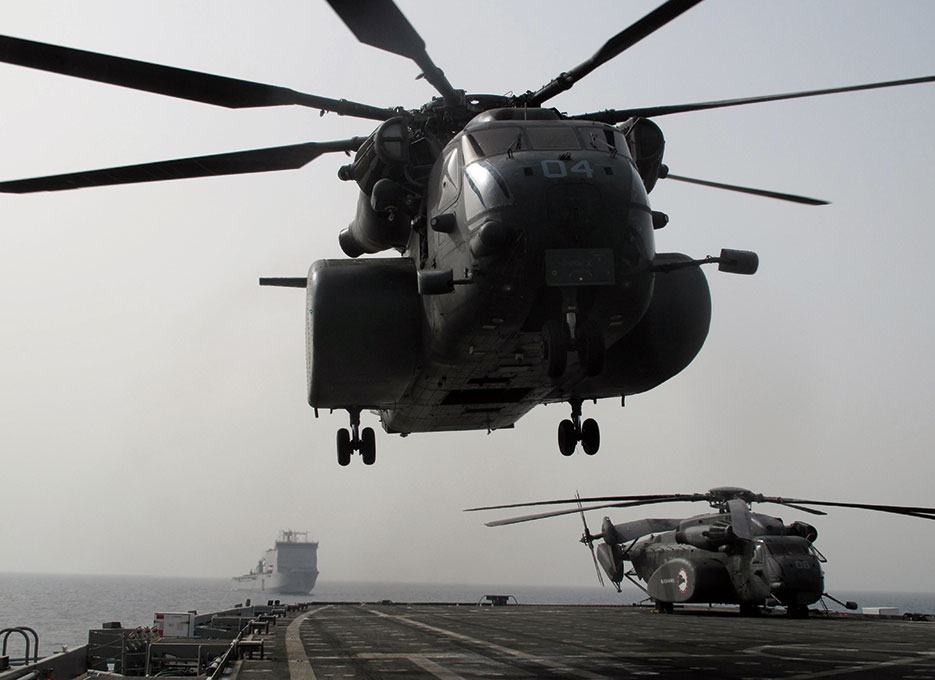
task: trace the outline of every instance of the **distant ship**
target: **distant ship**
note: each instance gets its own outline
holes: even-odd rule
[[[267,550],[254,569],[247,574],[233,578],[233,590],[263,591],[272,593],[293,594],[308,594],[315,586],[318,574],[317,563],[318,541],[308,541],[308,532],[283,530],[273,548]]]

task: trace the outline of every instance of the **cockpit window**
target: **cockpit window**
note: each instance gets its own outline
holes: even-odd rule
[[[485,159],[469,164],[464,170],[466,181],[464,188],[464,202],[465,214],[469,222],[482,213],[502,205],[510,204],[513,200],[506,181],[494,165]]]
[[[601,151],[605,151],[629,157],[629,150],[625,138],[619,131],[612,128],[601,126],[590,126],[588,127],[579,127],[578,130],[584,144],[584,148]]]
[[[517,151],[522,150],[524,143],[521,129],[517,127],[493,127],[469,133],[465,137],[464,149],[466,162],[486,157],[507,153],[507,151]]]
[[[761,547],[768,551],[771,555],[790,555],[803,554],[808,552],[808,544],[802,539],[798,537],[772,537],[769,539],[761,542],[757,549]]]
[[[457,197],[461,188],[461,169],[460,155],[456,146],[445,161],[445,169],[438,201],[438,210],[445,210]]]
[[[617,151],[626,155],[629,157],[630,155],[630,148],[625,136],[618,130],[614,130],[614,135]]]
[[[504,126],[492,127],[473,131],[464,136],[462,147],[466,164],[482,158],[515,152],[533,150],[584,150],[605,152],[626,157],[630,155],[624,136],[612,127],[601,125],[527,125],[522,127]]]
[[[533,149],[542,150],[572,150],[582,148],[572,126],[530,126],[525,129]]]

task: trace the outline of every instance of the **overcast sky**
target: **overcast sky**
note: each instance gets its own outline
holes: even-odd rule
[[[935,88],[932,84],[659,118],[667,139],[666,161],[675,173],[817,196],[833,204],[815,208],[662,181],[649,198],[672,222],[658,236],[658,249],[702,257],[726,247],[756,250],[762,263],[754,278],[708,272],[714,311],[706,347],[683,373],[648,394],[584,407],[602,426],[602,448],[596,457],[559,455],[554,433],[568,406],[539,407],[507,431],[394,436],[378,431],[378,464],[338,468],[333,439],[346,414],[314,416],[305,399],[304,292],[257,287],[258,276],[303,276],[315,259],[342,257],[336,236],[354,215],[356,187],[335,178],[344,155],[328,155],[299,171],[0,198],[0,441],[3,451],[0,503],[0,571],[230,576],[247,570],[283,527],[310,531],[320,542],[321,579],[590,585],[595,579],[576,516],[490,530],[463,507],[568,496],[700,491],[732,484],[769,494],[842,501],[933,505],[933,253],[932,193]],[[567,113],[756,95],[933,74],[935,4],[866,0],[757,2],[707,0],[550,102]],[[435,94],[410,61],[358,43],[324,1],[169,0],[148,4],[106,0],[10,0],[0,5],[1,33],[388,106],[418,107]],[[0,180],[366,134],[372,123],[294,108],[234,111],[4,65],[0,67]],[[397,1],[455,87],[482,93],[524,92],[585,60],[610,36],[655,8],[655,2]],[[782,508],[782,519],[812,521],[819,530],[829,589],[930,591],[935,522],[842,510],[820,519]],[[614,521],[702,512],[703,505],[610,511]],[[588,517],[595,531],[604,512]]]

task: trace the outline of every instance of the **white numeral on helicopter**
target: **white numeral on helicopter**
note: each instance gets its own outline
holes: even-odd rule
[[[541,166],[544,178],[565,178],[572,174],[580,174],[588,178],[592,178],[594,173],[588,161],[584,160],[579,161],[569,168],[565,161],[555,159],[541,160]]]

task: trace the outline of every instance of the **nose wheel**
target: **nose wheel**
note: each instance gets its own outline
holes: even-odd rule
[[[368,427],[360,429],[360,409],[349,409],[350,419],[350,429],[342,428],[338,430],[336,438],[338,464],[345,467],[350,464],[351,457],[355,451],[359,452],[365,465],[374,465],[376,458],[376,446],[374,429]]]
[[[586,455],[595,455],[600,447],[600,431],[598,423],[592,418],[581,421],[581,400],[572,400],[571,404],[572,408],[571,418],[563,420],[558,425],[558,443],[560,452],[565,456],[573,455],[579,441]]]

